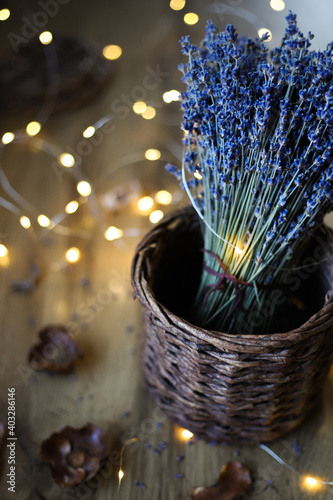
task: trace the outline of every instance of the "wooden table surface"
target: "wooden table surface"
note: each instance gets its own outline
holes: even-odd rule
[[[253,471],[254,487],[246,498],[258,500],[333,499],[333,489],[329,485],[312,492],[302,486],[302,477],[280,465],[257,446],[211,445],[200,441],[183,439],[178,428],[155,407],[144,386],[140,356],[142,338],[140,305],[133,300],[129,276],[131,261],[135,247],[152,224],[136,207],[137,198],[165,189],[173,193],[173,203],[167,207],[154,206],[166,212],[188,202],[177,183],[163,168],[167,160],[179,164],[182,153],[179,103],[164,104],[162,93],[181,86],[177,66],[181,59],[178,41],[183,34],[192,33],[198,41],[203,35],[205,20],[211,17],[204,2],[189,2],[185,11],[175,12],[170,9],[167,0],[152,0],[119,2],[76,0],[59,3],[59,13],[48,18],[44,29],[78,34],[95,41],[102,47],[108,44],[119,44],[123,50],[122,58],[112,63],[114,77],[96,98],[75,110],[55,114],[44,124],[38,137],[58,146],[60,150],[78,153],[83,130],[112,111],[115,115],[113,133],[104,133],[100,142],[83,158],[82,173],[90,179],[95,194],[52,230],[42,229],[35,221],[35,213],[43,213],[50,218],[62,211],[68,202],[78,198],[75,176],[68,170],[59,178],[52,166],[54,159],[34,147],[36,142],[10,144],[2,149],[1,166],[13,188],[35,208],[29,213],[34,229],[24,230],[19,223],[19,215],[0,207],[0,242],[8,247],[8,257],[1,259],[0,280],[1,353],[0,358],[0,420],[7,421],[8,387],[16,389],[16,494],[7,491],[8,449],[4,440],[0,449],[0,498],[21,500],[91,498],[102,500],[119,499],[188,500],[193,487],[213,485],[221,468],[229,460],[241,460]],[[113,453],[108,470],[87,485],[64,491],[52,481],[49,468],[39,457],[40,442],[66,425],[81,427],[88,422],[102,426],[107,432]],[[333,416],[333,372],[325,386],[321,405],[300,428],[269,446],[302,474],[333,480],[332,462]],[[72,375],[49,375],[32,371],[27,362],[27,355],[41,328],[52,323],[70,324],[85,354]],[[28,1],[18,9],[14,2],[9,2],[12,12],[11,18],[0,26],[2,54],[10,48],[8,32],[21,33],[25,17],[41,10],[40,3]],[[1,115],[0,134],[25,127],[34,115]],[[30,293],[15,293],[12,289],[13,281],[30,279],[32,266],[38,266],[41,274],[35,289]],[[130,104],[140,97],[140,92],[145,101],[157,109],[154,120],[146,120],[132,112]],[[104,240],[103,233],[109,225],[124,229],[124,238],[112,242]],[[76,264],[68,264],[64,258],[66,250],[74,246],[81,250],[81,258]],[[190,28],[183,23],[183,13],[191,10],[200,14],[199,24]],[[124,476],[118,491],[119,451],[123,444],[133,438],[123,454]],[[157,162],[147,162],[143,153],[149,148],[159,148],[163,154]],[[131,194],[124,200],[117,200],[117,208],[108,208],[105,201],[113,200],[119,189]],[[252,37],[256,32],[236,15],[230,18],[239,27],[247,26]],[[146,76],[154,70],[156,85],[148,85]],[[230,1],[224,3],[242,9],[241,2]],[[13,201],[2,187],[0,196]],[[296,441],[301,450],[295,451]]]

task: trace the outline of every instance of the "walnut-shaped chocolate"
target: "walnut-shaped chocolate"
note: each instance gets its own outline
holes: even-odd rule
[[[78,358],[82,357],[82,353],[78,343],[69,333],[67,329],[64,325],[51,325],[42,329],[39,334],[39,342],[31,348],[29,355],[29,362],[33,369],[40,371],[45,370],[51,372],[65,372],[70,371]]]
[[[41,444],[40,452],[43,460],[49,463],[52,473],[53,478],[58,485],[65,488],[71,487],[83,481],[87,481],[96,475],[102,463],[110,453],[110,447],[107,441],[106,435],[102,429],[94,424],[89,423],[80,429],[67,426],[60,431],[53,434]]]

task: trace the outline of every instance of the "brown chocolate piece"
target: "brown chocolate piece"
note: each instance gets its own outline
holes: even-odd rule
[[[110,448],[103,430],[93,424],[90,423],[79,429],[67,426],[57,433],[52,434],[49,438],[42,443],[40,451],[43,460],[49,463],[52,473],[53,478],[58,485],[65,488],[71,487],[83,481],[87,481],[96,475],[100,467],[101,463],[110,453]]]
[[[234,500],[240,495],[246,493],[249,489],[251,485],[251,476],[249,471],[242,463],[234,461],[230,461],[222,468],[217,485],[210,487],[199,487],[192,491],[191,496],[192,500]]]
[[[29,355],[29,362],[34,369],[40,371],[45,370],[51,372],[60,372],[69,371],[73,366],[75,362],[78,358],[82,357],[82,353],[78,343],[69,333],[67,329],[64,325],[51,325],[42,329],[39,334],[40,341],[31,348]]]

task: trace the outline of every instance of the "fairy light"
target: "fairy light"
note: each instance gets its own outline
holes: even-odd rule
[[[6,246],[2,244],[0,244],[0,257],[6,257],[8,254],[8,250]]]
[[[20,219],[20,223],[22,227],[26,229],[30,228],[31,224],[31,223],[30,219],[26,216],[21,216]]]
[[[0,21],[4,21],[8,19],[10,16],[10,10],[6,8],[0,10]]]
[[[170,103],[174,101],[179,101],[180,96],[180,92],[176,90],[172,90],[165,92],[162,97],[165,103]]]
[[[202,180],[203,176],[202,175],[199,171],[195,171],[194,173],[194,177],[199,180]]]
[[[79,204],[75,199],[67,204],[65,208],[65,212],[68,214],[72,214],[72,213],[76,212],[79,206]]]
[[[29,123],[26,128],[26,131],[29,136],[34,136],[38,134],[41,129],[41,125],[40,123],[36,121],[33,121]]]
[[[84,138],[89,138],[93,136],[95,132],[95,127],[93,126],[88,126],[83,132],[82,134]]]
[[[122,54],[122,50],[120,46],[116,45],[108,45],[103,48],[103,55],[106,59],[110,60],[114,60],[118,59],[121,55]]]
[[[6,132],[2,137],[2,139],[1,139],[3,144],[8,144],[13,141],[15,137],[14,133],[10,132]]]
[[[160,204],[165,205],[169,205],[172,201],[172,194],[169,192],[165,190],[159,190],[155,195],[155,201]]]
[[[144,112],[141,114],[144,119],[149,120],[154,118],[156,114],[156,112],[155,108],[151,106],[147,106]]]
[[[191,439],[194,435],[192,432],[186,429],[184,429],[181,433],[182,437],[187,440]]]
[[[282,0],[270,0],[270,5],[272,9],[276,11],[280,11],[284,10],[285,6],[285,2]]]
[[[171,96],[169,91],[166,92],[162,94],[164,95],[162,97],[164,102],[167,103],[171,103],[173,99],[172,100],[172,96]]]
[[[287,469],[301,477],[301,483],[302,487],[312,491],[320,489],[324,485],[329,486],[333,486],[333,481],[326,481],[319,479],[317,479],[311,476],[304,476],[293,466],[288,464],[274,452],[268,446],[261,443],[257,446],[271,456],[274,460]]]
[[[123,231],[120,229],[114,226],[110,226],[104,233],[104,236],[106,240],[111,241],[121,238],[123,235]]]
[[[15,136],[15,134],[11,132],[7,132],[2,136],[2,140],[1,138],[3,144],[8,144],[14,140]]]
[[[265,41],[267,42],[272,40],[272,34],[270,30],[266,28],[261,28],[258,30],[258,34],[259,38],[261,38],[265,35],[267,34],[268,36]]]
[[[124,476],[124,473],[122,469],[120,469],[118,475],[120,483],[123,478]]]
[[[77,190],[80,195],[86,197],[90,195],[92,190],[91,185],[86,181],[80,181],[77,185]]]
[[[241,255],[239,254],[243,254],[243,249],[242,251],[239,247],[235,246],[237,247],[234,247],[235,251],[235,253]]]
[[[67,250],[65,255],[66,259],[69,263],[74,263],[78,261],[80,257],[80,252],[78,248],[76,247],[71,247],[71,248]]]
[[[154,161],[158,160],[161,156],[161,152],[157,149],[149,149],[145,151],[145,157],[147,160]]]
[[[189,25],[195,25],[199,20],[199,16],[195,13],[193,13],[192,12],[184,15],[184,22]]]
[[[44,31],[39,35],[39,39],[40,41],[43,45],[47,45],[51,43],[53,39],[53,37],[52,33],[48,31]]]
[[[67,168],[71,168],[75,163],[75,159],[71,154],[67,153],[64,153],[60,155],[59,160],[58,160],[61,165]]]
[[[169,6],[170,4],[170,8],[176,11],[182,10],[185,6],[186,2],[185,0],[171,0]]]
[[[311,488],[318,486],[318,482],[315,478],[311,477],[305,477],[304,481],[307,486]]]
[[[154,202],[152,198],[150,196],[147,196],[140,198],[137,204],[139,210],[144,212],[150,210],[153,206]]]
[[[45,228],[50,226],[51,224],[51,222],[49,218],[43,214],[41,214],[37,217],[37,221],[40,226]]]
[[[159,210],[154,210],[154,211],[150,213],[149,218],[150,222],[154,224],[158,223],[164,216],[164,215],[163,211]]]
[[[145,102],[141,101],[136,101],[133,105],[133,109],[134,113],[139,114],[141,114],[145,112],[147,108],[147,106]]]

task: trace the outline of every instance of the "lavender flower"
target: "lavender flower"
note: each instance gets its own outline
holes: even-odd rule
[[[186,88],[182,95],[184,160],[182,169],[169,165],[168,170],[180,179],[201,219],[205,250],[205,268],[221,274],[221,269],[211,254],[217,255],[223,263],[229,275],[246,284],[242,289],[243,298],[239,314],[230,316],[235,298],[235,287],[229,282],[203,300],[204,291],[215,284],[212,272],[203,271],[200,286],[194,307],[196,322],[203,326],[238,333],[248,311],[257,310],[258,318],[264,300],[269,294],[267,285],[278,286],[287,278],[285,269],[294,267],[315,229],[321,223],[325,214],[333,208],[333,42],[323,51],[310,50],[313,34],[303,35],[297,25],[296,15],[289,11],[285,34],[279,47],[269,53],[262,40],[240,38],[231,24],[221,34],[211,21],[207,23],[205,36],[200,46],[192,45],[188,36],[181,40],[182,52],[188,57],[188,62],[180,66]]]

